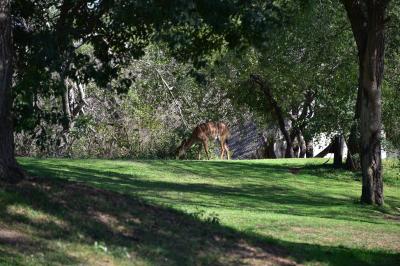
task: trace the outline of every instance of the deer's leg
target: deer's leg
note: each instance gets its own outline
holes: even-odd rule
[[[206,152],[207,158],[209,160],[208,145],[208,141],[206,140],[204,140],[202,141],[205,152]]]
[[[221,151],[220,157],[222,161],[224,158],[224,154],[225,150],[224,143],[221,139],[220,141]]]
[[[224,146],[227,156],[227,159],[230,160],[229,148],[226,142],[225,141]]]
[[[198,160],[202,159],[201,158],[201,152],[202,146],[203,145],[199,144],[198,153]]]

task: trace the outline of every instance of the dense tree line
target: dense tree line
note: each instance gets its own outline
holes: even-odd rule
[[[104,90],[92,82],[86,85],[79,84],[78,88],[69,90],[70,105],[79,106],[80,110],[71,120],[70,130],[68,132],[68,141],[60,141],[64,129],[56,123],[47,123],[43,121],[31,130],[22,130],[16,134],[16,154],[27,156],[57,156],[80,157],[123,158],[173,158],[176,147],[190,130],[198,124],[210,120],[225,120],[235,125],[235,120],[240,119],[241,115],[231,104],[226,92],[206,81],[198,82],[199,73],[195,72],[192,65],[178,62],[168,55],[165,48],[153,45],[146,48],[146,54],[138,60],[134,59],[118,73],[119,78],[110,83],[110,87]],[[129,79],[133,80],[125,93],[116,93],[114,89],[121,81],[118,79]],[[38,96],[38,104],[41,109],[51,109],[51,104],[46,97]],[[84,102],[82,106],[75,102],[70,101],[78,95],[78,100]]]

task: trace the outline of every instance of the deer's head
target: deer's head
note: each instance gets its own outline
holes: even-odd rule
[[[176,159],[181,159],[184,154],[185,154],[186,150],[186,148],[187,140],[183,140],[179,147],[177,149],[175,155],[176,155]]]

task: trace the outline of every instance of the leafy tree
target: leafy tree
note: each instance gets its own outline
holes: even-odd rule
[[[93,82],[81,87],[85,93],[85,104],[79,116],[75,118],[74,124],[69,133],[68,143],[61,148],[55,140],[60,127],[56,124],[46,123],[37,124],[35,130],[40,133],[32,136],[27,132],[20,132],[16,134],[16,143],[17,153],[29,156],[62,156],[116,158],[126,157],[131,158],[166,158],[174,156],[176,148],[186,134],[190,133],[193,128],[201,122],[212,121],[229,121],[231,125],[235,123],[235,119],[240,116],[230,104],[225,92],[207,80],[202,79],[203,75],[194,70],[192,64],[179,62],[168,55],[162,45],[152,45],[145,49],[145,55],[139,59],[134,59],[118,73],[118,78],[110,83],[110,88],[116,87],[121,81],[128,78],[133,80],[126,93],[117,93],[112,89],[104,90]],[[42,96],[38,100],[43,102],[42,109],[51,107],[50,103],[44,102]]]
[[[15,92],[14,96],[17,100],[15,106],[17,130],[33,130],[35,126],[44,123],[54,123],[62,125],[61,134],[64,142],[68,142],[68,134],[84,103],[83,94],[78,97],[70,99],[74,89],[79,94],[78,85],[94,82],[104,87],[114,78],[123,64],[125,58],[142,55],[151,31],[151,24],[163,19],[160,5],[151,5],[145,9],[146,1],[76,1],[66,0],[61,2],[52,0],[40,1],[20,0],[12,3],[12,12],[14,16],[15,56]],[[47,110],[43,106],[50,106],[38,101],[39,96],[44,96],[54,106]],[[81,46],[91,46],[93,56],[80,52]],[[14,142],[2,137],[0,142],[7,142],[12,146]],[[2,155],[6,161],[14,156],[11,151],[8,156]],[[7,169],[14,167],[12,161],[6,163],[11,165],[2,168]],[[135,10],[135,16],[128,14],[126,10]],[[12,134],[12,127],[7,127],[8,134]],[[5,170],[3,175],[8,176],[9,170]],[[9,111],[4,115],[10,119]],[[6,107],[7,111],[11,107],[9,103]],[[6,8],[9,10],[9,1]],[[62,106],[60,111],[57,106]]]
[[[124,65],[124,59],[141,55],[151,35],[157,30],[165,35],[161,38],[167,39],[176,44],[174,50],[184,57],[186,52],[202,56],[207,51],[218,49],[223,44],[235,45],[241,35],[240,41],[254,39],[263,40],[268,29],[282,22],[286,11],[296,10],[297,5],[287,1],[252,2],[235,0],[229,1],[121,1],[117,0],[89,1],[79,1],[65,0],[61,2],[52,0],[42,1],[21,0],[13,2],[12,10],[15,20],[14,27],[16,59],[15,64],[15,89],[17,129],[33,130],[37,124],[50,123],[60,124],[62,128],[59,143],[68,142],[69,132],[84,103],[83,95],[79,90],[78,85],[94,82],[103,87],[115,79],[120,67]],[[8,172],[15,164],[15,159],[7,160],[14,157],[11,149],[7,154],[1,154],[4,163],[2,176],[9,176]],[[47,101],[57,106],[49,111],[43,108],[46,104],[38,102],[38,95],[47,96]],[[79,48],[86,45],[92,48],[92,56],[79,52]],[[11,104],[2,105],[6,119],[10,119]],[[122,88],[127,88],[130,80],[124,80]],[[12,126],[5,129],[12,136]],[[71,99],[71,95],[80,95],[81,96]],[[9,141],[9,145],[13,146],[13,141]],[[9,41],[1,45],[9,45]],[[7,139],[1,138],[0,143]],[[11,74],[6,78],[10,80]]]
[[[386,144],[386,150],[391,150],[395,149],[400,150],[400,105],[397,103],[400,96],[400,21],[400,3],[398,0],[394,0],[390,3],[390,7],[388,11],[388,17],[391,18],[387,21],[386,36],[387,41],[385,55],[386,53],[385,62],[386,66],[384,80],[382,86],[382,114],[385,136],[388,142]]]
[[[251,107],[253,111],[259,114],[266,124],[273,123],[278,126],[287,144],[286,157],[294,157],[293,147],[296,141],[302,144],[300,155],[304,156],[306,146],[303,137],[308,143],[315,137],[322,133],[347,135],[352,122],[353,112],[351,111],[355,101],[356,83],[356,78],[353,72],[357,65],[351,60],[355,53],[355,49],[350,40],[351,32],[347,25],[345,13],[331,1],[313,5],[308,11],[297,16],[294,22],[273,33],[275,37],[268,42],[268,46],[263,48],[242,50],[228,54],[216,65],[221,79],[220,86],[226,86],[232,98]],[[249,76],[253,77],[249,83]]]

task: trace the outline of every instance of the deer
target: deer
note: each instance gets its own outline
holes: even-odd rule
[[[226,153],[228,161],[230,158],[229,149],[227,143],[227,141],[230,136],[229,128],[225,123],[219,122],[208,122],[197,125],[193,130],[191,135],[189,139],[184,139],[181,144],[178,148],[176,152],[176,158],[179,159],[185,154],[187,150],[191,148],[194,144],[199,143],[200,147],[198,154],[198,158],[200,161],[201,144],[205,151],[205,152],[209,161],[208,143],[210,138],[219,141],[221,149],[221,155],[220,153],[221,161],[224,157],[225,151]]]

